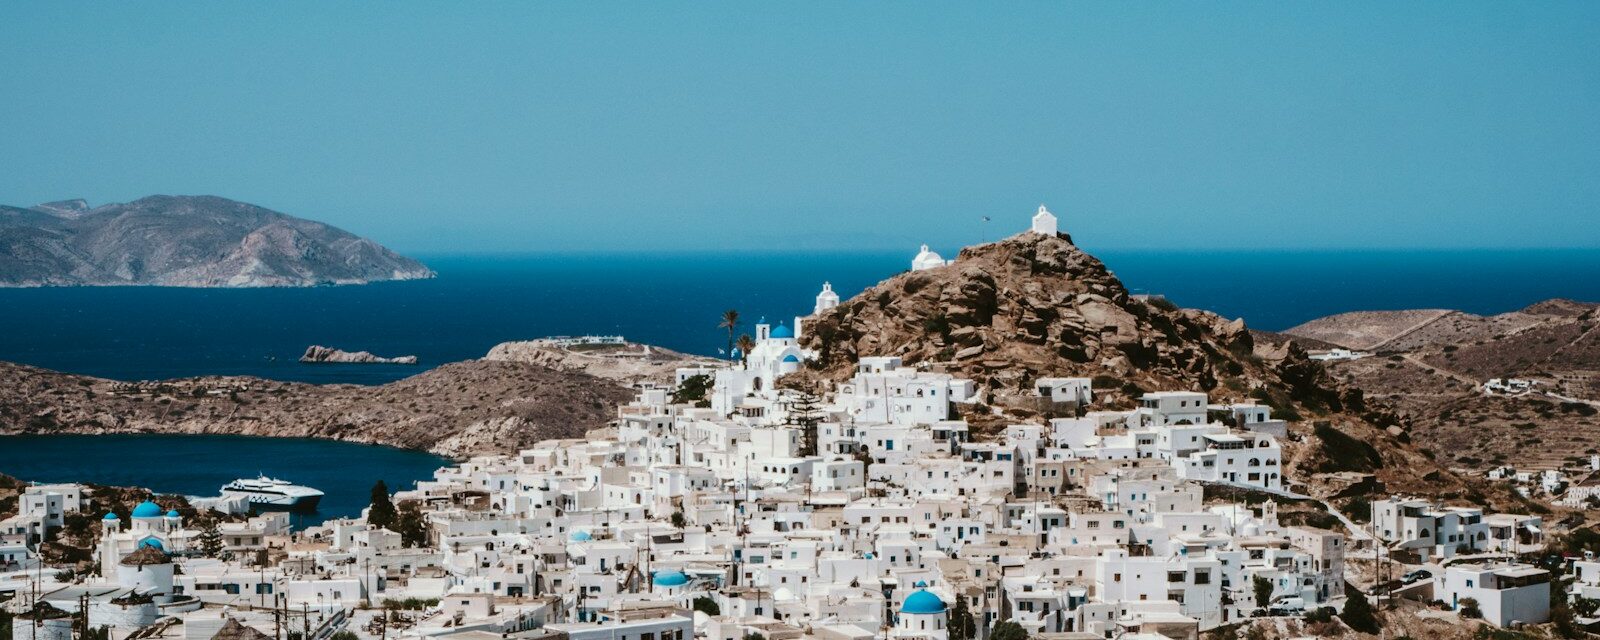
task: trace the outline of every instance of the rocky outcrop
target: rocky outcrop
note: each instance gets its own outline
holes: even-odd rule
[[[1292,370],[1305,360],[1303,352],[1278,354],[1277,362],[1268,362],[1254,354],[1254,342],[1242,321],[1133,296],[1100,261],[1076,247],[1068,237],[1029,233],[965,249],[951,266],[900,274],[807,321],[806,344],[820,353],[824,370],[837,379],[848,377],[858,357],[869,355],[899,355],[908,363],[956,373],[979,382],[986,401],[1003,403],[1008,396],[1029,395],[1037,378],[1051,376],[1101,376],[1099,387],[1124,400],[1138,388],[1196,388],[1236,396],[1264,383],[1278,383],[1278,368]]]
[[[381,357],[366,351],[349,352],[334,348],[317,345],[309,347],[298,360],[303,363],[344,363],[367,364],[402,364],[413,365],[418,363],[418,356],[411,355],[391,357]]]
[[[304,384],[243,377],[208,377],[134,383],[107,380],[0,362],[0,435],[72,433],[203,433],[322,438],[413,448],[451,456],[515,452],[543,439],[581,437],[588,431],[607,426],[632,393],[622,385],[579,372],[559,371],[533,364],[476,360],[449,364],[382,386]]]
[[[82,200],[61,201],[25,208],[0,206],[0,286],[145,285],[196,287],[251,287],[350,284],[434,277],[433,272],[414,260],[329,225],[214,196],[152,196],[132,202],[91,208]]]
[[[500,343],[493,347],[483,359],[491,361],[518,362],[540,365],[558,370],[580,372],[629,385],[646,381],[672,383],[676,369],[682,367],[716,364],[716,360],[637,343],[613,344],[567,344],[553,338]]]

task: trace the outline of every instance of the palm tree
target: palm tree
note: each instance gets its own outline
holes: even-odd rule
[[[748,334],[743,334],[738,339],[736,344],[743,358],[746,363],[750,352],[756,345],[755,340]]]
[[[728,333],[728,341],[727,346],[730,357],[735,344],[735,332],[739,322],[739,312],[734,309],[729,309],[723,313],[721,322],[718,325],[719,328],[725,328]]]

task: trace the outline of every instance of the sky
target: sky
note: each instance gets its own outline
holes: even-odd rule
[[[849,2],[828,3],[52,2],[0,2],[0,203],[24,206],[78,196],[98,205],[156,194],[215,194],[334,224],[407,253],[885,250],[929,243],[942,250],[1021,231],[1039,203],[1047,204],[1081,245],[1110,249],[1600,248],[1600,2],[1003,3]]]

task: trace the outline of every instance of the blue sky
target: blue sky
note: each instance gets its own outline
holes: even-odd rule
[[[0,202],[21,205],[74,196],[100,203],[162,193],[221,195],[332,223],[408,252],[887,249],[928,242],[944,250],[1022,228],[1033,208],[1047,202],[1082,245],[1105,248],[1600,247],[1600,3],[751,3],[58,3],[0,3]]]

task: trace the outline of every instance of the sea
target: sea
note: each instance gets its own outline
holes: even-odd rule
[[[895,252],[731,253],[659,253],[418,256],[438,273],[437,279],[352,286],[282,289],[195,289],[144,287],[0,289],[0,360],[122,380],[163,379],[204,375],[245,375],[306,382],[372,385],[390,382],[445,363],[482,356],[498,342],[558,335],[608,334],[694,354],[717,356],[728,338],[718,324],[725,309],[738,310],[747,330],[762,317],[776,323],[809,313],[824,280],[844,298],[909,267],[910,253]],[[1360,310],[1451,308],[1485,315],[1508,311],[1554,297],[1600,301],[1600,250],[1344,251],[1103,251],[1094,251],[1134,293],[1159,294],[1182,306],[1208,309],[1260,329],[1279,331],[1325,315]],[[140,435],[136,436],[39,436],[0,438],[0,473],[40,481],[75,480],[144,486],[158,491],[210,495],[225,481],[264,472],[327,490],[322,516],[349,515],[360,509],[373,482],[382,477],[394,490],[428,477],[441,460],[421,453],[326,441]],[[301,364],[296,358],[313,344],[386,356],[417,355],[418,365]]]
[[[201,289],[146,287],[89,287],[0,289],[0,360],[122,380],[159,379],[205,375],[242,375],[319,383],[383,384],[447,362],[480,357],[498,342],[556,335],[605,334],[711,357],[726,347],[727,333],[717,326],[724,310],[739,310],[746,332],[761,317],[776,323],[809,313],[824,280],[844,298],[909,268],[908,253],[882,253],[526,255],[420,256],[439,276],[431,280],[330,287],[265,289]],[[1208,309],[1260,329],[1278,331],[1324,315],[1357,310],[1449,308],[1484,314],[1507,312],[1552,297],[1600,301],[1600,250],[1483,250],[1475,251],[1219,251],[1203,252],[1095,251],[1134,293],[1160,294],[1182,306]],[[419,365],[300,364],[297,359],[310,344],[369,351],[382,356],[417,355]]]
[[[219,495],[221,486],[238,478],[266,475],[321,489],[325,494],[313,513],[291,513],[291,524],[299,528],[337,517],[354,517],[369,504],[372,487],[380,480],[392,491],[411,488],[417,480],[430,479],[434,471],[451,461],[423,452],[387,447],[325,440],[215,435],[109,434],[0,437],[0,472],[34,482],[84,482],[113,486],[144,487],[161,494],[207,497]]]

